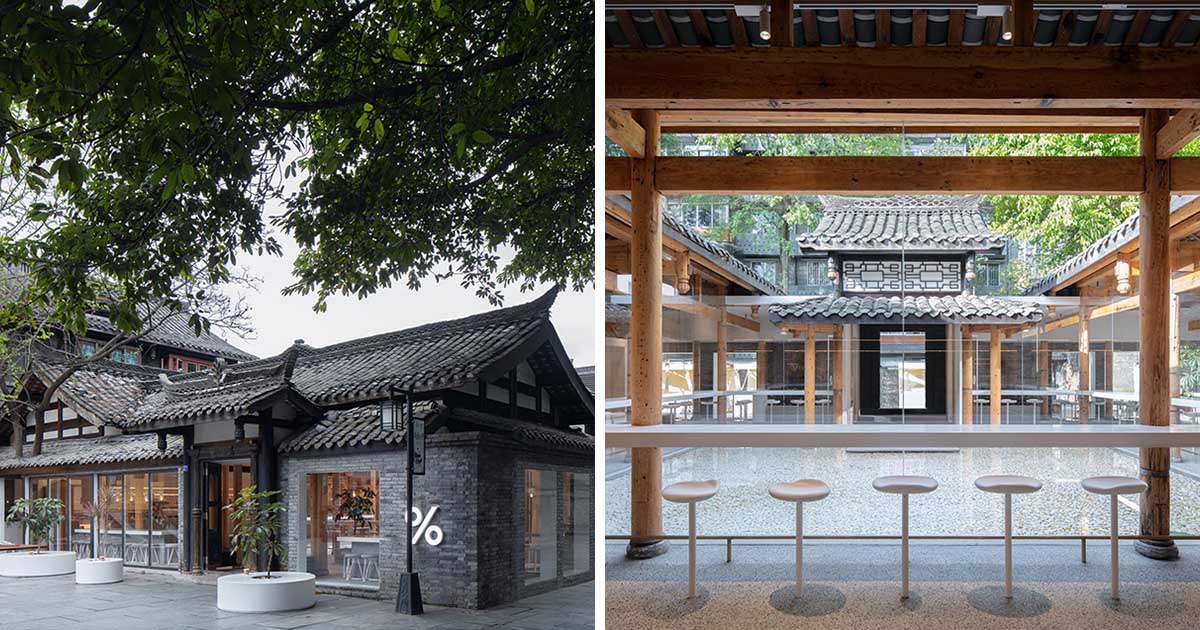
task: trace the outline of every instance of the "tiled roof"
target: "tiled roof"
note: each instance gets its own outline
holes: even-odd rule
[[[326,418],[281,443],[279,450],[286,453],[326,449],[363,446],[374,443],[401,444],[406,431],[382,432],[379,426],[379,408],[375,404],[327,414]],[[581,433],[566,431],[531,422],[511,419],[459,408],[448,409],[437,401],[423,401],[414,405],[414,413],[427,421],[452,422],[460,428],[473,427],[504,434],[522,443],[539,446],[547,445],[574,450],[591,450],[594,444],[591,438]],[[432,433],[438,427],[427,427],[427,432]]]
[[[0,449],[0,470],[49,467],[53,466],[103,464],[126,462],[150,462],[174,460],[182,457],[183,445],[182,437],[175,435],[167,435],[167,448],[164,452],[157,449],[157,435],[121,435],[92,438],[74,438],[43,441],[41,454],[34,456],[27,455],[17,460],[10,448]]]
[[[405,436],[405,430],[384,432],[380,425],[380,410],[378,405],[368,405],[345,410],[327,412],[324,418],[306,429],[290,437],[280,444],[279,451],[283,453],[332,448],[358,447],[378,442],[389,444],[400,444]],[[436,401],[422,401],[414,403],[414,414],[417,418],[428,421],[436,415],[444,411],[445,407]]]
[[[588,392],[595,393],[595,366],[586,366],[575,368]]]
[[[769,318],[774,324],[833,323],[894,323],[903,318],[914,323],[965,323],[969,324],[1038,322],[1044,317],[1037,305],[1029,302],[986,296],[913,296],[897,297],[823,296],[796,302],[774,304],[769,307]]]
[[[188,324],[189,315],[185,313],[177,313],[163,320],[157,327],[142,338],[143,342],[200,354],[224,358],[236,361],[248,361],[258,357],[234,346],[225,340],[210,332],[202,332],[198,336]],[[86,317],[90,330],[111,335],[117,334],[117,330],[107,317],[89,313]]]
[[[707,253],[725,267],[734,271],[748,279],[762,292],[769,295],[784,295],[783,289],[763,276],[715,242],[702,236],[695,231],[671,216],[663,214],[664,231],[678,240],[682,238]]]
[[[822,196],[824,207],[818,226],[810,232],[797,235],[796,241],[803,251],[886,251],[903,249],[910,251],[982,251],[1002,248],[1006,242],[1003,236],[988,229],[979,213],[979,196],[929,196],[900,195],[885,197],[856,197]]]
[[[59,388],[58,394],[68,405],[83,417],[95,424],[111,424],[122,426],[129,420],[137,406],[150,394],[162,388],[157,374],[168,374],[172,372],[151,367],[131,365],[105,360],[98,360],[75,371]],[[34,361],[34,371],[43,382],[52,380],[63,372],[63,364],[49,359],[39,359]]]

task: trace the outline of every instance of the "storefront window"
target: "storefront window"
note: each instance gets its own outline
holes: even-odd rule
[[[179,541],[178,537],[179,515],[179,498],[178,473],[174,470],[151,473],[151,510],[153,529],[150,558],[151,564],[157,567],[176,567],[179,563]]]
[[[36,499],[41,498],[55,498],[63,502],[64,519],[50,531],[48,544],[50,550],[66,550],[70,544],[67,535],[67,516],[66,511],[68,503],[67,482],[66,478],[58,478],[40,478],[32,480],[32,497]]]
[[[590,568],[590,551],[592,543],[592,534],[590,524],[590,514],[591,494],[590,483],[591,475],[569,472],[564,474],[564,532],[569,542],[567,553],[565,575],[575,575],[587,572]]]
[[[378,586],[380,577],[379,562],[380,546],[379,491],[377,471],[364,472],[308,474],[307,479],[305,520],[308,539],[305,570],[318,576],[319,581]]]
[[[556,544],[557,533],[556,484],[555,472],[528,468],[525,472],[525,490],[526,506],[525,511],[524,566],[525,580],[527,584],[555,578],[557,569]]]
[[[149,481],[149,473],[130,473],[125,475],[125,553],[124,557],[126,564],[144,566],[148,564],[150,548],[150,536]]]
[[[100,492],[110,491],[114,493],[116,500],[116,508],[110,522],[106,524],[97,523],[99,538],[98,542],[100,555],[110,558],[123,558],[124,496],[122,475],[103,475],[99,477]]]
[[[0,534],[0,539],[15,542],[23,542],[22,531],[19,525],[11,523],[7,520],[7,515],[15,501],[24,497],[24,480],[19,478],[5,478],[4,483],[4,497],[3,514],[0,514],[0,519],[5,525]]]
[[[68,507],[71,548],[79,558],[90,558],[92,554],[93,535],[92,526],[92,519],[86,514],[86,508],[92,501],[92,476],[73,476],[68,479],[70,500]]]

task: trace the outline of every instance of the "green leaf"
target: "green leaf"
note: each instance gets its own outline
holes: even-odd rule
[[[378,140],[382,140],[385,134],[385,129],[383,124],[380,119],[376,119],[374,125],[374,131],[375,135]]]
[[[484,130],[477,130],[472,133],[472,138],[476,143],[483,144],[490,144],[494,142],[494,138]]]
[[[356,120],[355,127],[361,131],[366,129],[370,119],[370,115],[365,112]]]
[[[442,5],[441,0],[432,0],[432,7],[435,14],[440,10],[441,6]]]
[[[366,112],[370,112],[374,110],[374,106],[370,103],[364,103],[363,106],[363,111]]]
[[[398,47],[394,47],[391,51],[392,58],[395,60],[408,63],[411,62],[411,58],[409,54],[402,48]]]
[[[399,32],[397,28],[393,28],[388,30],[387,36],[387,40],[390,45],[394,45],[398,42],[399,36]]]
[[[452,125],[448,133],[448,137],[453,137],[465,131],[466,127],[465,123],[459,122]]]
[[[525,0],[525,7],[531,15],[535,13],[535,5],[534,0]]]
[[[466,135],[459,136],[456,149],[456,158],[461,159],[465,151],[466,141],[466,137]]]

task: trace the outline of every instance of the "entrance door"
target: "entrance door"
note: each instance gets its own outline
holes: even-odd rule
[[[871,326],[861,326],[860,389],[863,393],[862,414],[868,416],[903,416],[914,421],[948,421],[946,415],[946,327],[941,325]]]
[[[203,494],[205,498],[204,525],[205,554],[204,563],[204,570],[216,570],[240,568],[240,559],[235,557],[230,546],[230,537],[232,533],[232,523],[224,506],[229,505],[243,488],[252,485],[251,467],[248,461],[236,461],[232,462],[204,462],[204,485]]]

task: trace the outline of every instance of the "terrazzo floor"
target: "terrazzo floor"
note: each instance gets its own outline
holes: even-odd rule
[[[708,448],[679,451],[663,458],[663,482],[715,479],[721,484],[717,496],[698,504],[698,533],[791,535],[794,527],[794,505],[771,499],[766,492],[772,483],[800,478],[824,479],[832,489],[829,499],[805,507],[805,531],[812,535],[899,534],[901,503],[899,497],[880,494],[870,484],[876,476],[898,474],[928,475],[941,482],[936,493],[911,497],[911,534],[1000,534],[1003,526],[1003,497],[978,491],[972,482],[985,474],[1022,474],[1040,478],[1045,485],[1039,493],[1014,497],[1014,533],[1028,535],[1108,534],[1108,499],[1082,491],[1079,479],[1097,475],[1138,475],[1138,462],[1133,456],[1111,449],[968,449],[946,453],[851,453],[841,449]],[[1178,474],[1172,476],[1172,532],[1200,535],[1200,480]],[[629,533],[629,475],[627,469],[606,479],[606,535]],[[664,534],[687,534],[686,505],[663,502]],[[1121,498],[1120,525],[1123,533],[1137,533],[1137,496]]]
[[[735,546],[732,563],[725,563],[725,545],[700,544],[698,552],[699,598],[686,600],[687,544],[675,543],[667,554],[651,560],[625,560],[623,543],[606,544],[605,626],[609,630],[766,628],[927,630],[954,629],[1064,629],[1111,630],[1129,628],[1164,630],[1200,627],[1200,545],[1181,543],[1182,559],[1168,563],[1144,558],[1126,544],[1121,548],[1121,601],[1109,599],[1109,553],[1105,543],[1089,543],[1089,563],[1081,564],[1078,544],[1050,543],[1017,544],[1014,549],[1015,599],[1010,603],[1003,599],[1003,546],[998,544],[914,543],[911,550],[911,597],[906,604],[899,599],[899,545],[887,543],[810,543],[805,550],[806,592],[799,601],[791,597],[794,572],[792,545],[746,544]]]

